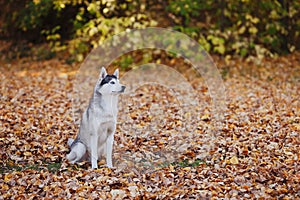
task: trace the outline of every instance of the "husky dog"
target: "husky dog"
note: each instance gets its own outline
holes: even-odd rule
[[[79,132],[75,140],[71,139],[67,140],[71,150],[69,154],[65,157],[73,164],[76,162],[90,158],[92,166],[92,168],[98,168],[97,160],[104,156],[106,157],[106,163],[109,168],[113,168],[112,159],[112,154],[114,138],[114,134],[116,129],[116,124],[118,108],[117,107],[119,94],[124,92],[125,86],[120,84],[118,79],[119,77],[119,73],[118,68],[112,75],[108,75],[104,67],[102,67],[101,72],[88,106],[82,116]]]

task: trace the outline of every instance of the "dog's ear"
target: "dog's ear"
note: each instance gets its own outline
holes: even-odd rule
[[[117,77],[118,79],[119,77],[119,69],[117,69],[115,70],[113,75]]]
[[[103,79],[107,76],[107,72],[105,68],[106,67],[102,67],[100,74],[100,77],[98,78]]]

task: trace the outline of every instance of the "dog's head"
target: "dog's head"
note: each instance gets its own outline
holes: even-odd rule
[[[115,71],[113,74],[114,75],[108,75],[105,68],[103,66],[100,73],[100,75],[99,80],[96,87],[98,92],[102,94],[106,94],[117,95],[124,92],[125,90],[125,86],[119,83],[119,71],[117,68]]]

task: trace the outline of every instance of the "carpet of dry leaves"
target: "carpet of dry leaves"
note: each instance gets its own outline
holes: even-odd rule
[[[49,199],[212,199],[300,199],[300,52],[291,55],[264,61],[259,64],[248,64],[238,59],[225,64],[222,60],[215,59],[224,75],[227,101],[226,119],[213,142],[215,147],[210,149],[207,157],[199,159],[197,145],[201,145],[201,139],[206,133],[205,127],[210,127],[210,105],[199,108],[200,113],[194,125],[197,129],[194,140],[198,142],[195,147],[191,146],[183,152],[176,162],[159,167],[150,172],[110,169],[104,167],[94,170],[90,168],[90,164],[71,165],[64,158],[68,151],[67,138],[76,136],[77,128],[74,124],[71,111],[72,103],[70,95],[73,87],[72,82],[76,74],[75,66],[67,65],[55,59],[47,61],[31,61],[21,60],[1,64],[0,71],[1,84],[0,89],[0,199],[34,199],[38,198]],[[181,123],[175,123],[171,120],[167,121],[165,126],[160,128],[161,137],[137,138],[131,139],[131,135],[121,130],[127,115],[133,120],[129,122],[138,127],[147,125],[149,116],[144,115],[142,109],[130,104],[132,112],[123,114],[120,110],[115,145],[115,163],[118,163],[118,155],[123,152],[133,154],[154,146],[161,146],[166,143],[169,131]],[[162,88],[155,88],[141,90],[134,100],[144,99],[150,90],[153,94],[151,99],[160,102]],[[199,95],[199,103],[204,105],[208,91],[195,79],[192,84]],[[165,98],[163,102],[168,103],[169,98]]]

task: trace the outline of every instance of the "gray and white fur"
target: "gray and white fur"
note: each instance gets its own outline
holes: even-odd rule
[[[106,157],[106,163],[109,168],[113,168],[112,158],[113,145],[117,119],[118,107],[117,108],[119,94],[123,93],[125,89],[125,86],[119,83],[119,73],[118,68],[112,75],[108,75],[104,67],[102,67],[99,79],[96,84],[88,106],[82,116],[79,132],[75,140],[70,138],[68,141],[71,151],[66,157],[73,164],[82,160],[91,159],[92,168],[98,168],[97,161],[101,159],[102,155]]]

